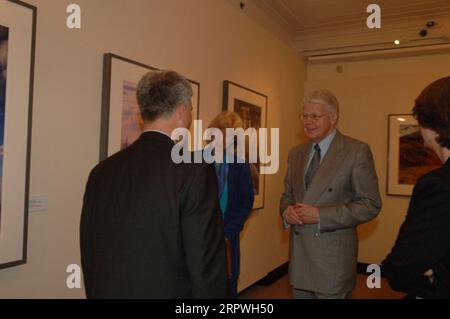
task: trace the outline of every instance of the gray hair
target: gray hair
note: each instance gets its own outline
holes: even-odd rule
[[[309,94],[308,94],[304,100],[304,103],[317,104],[323,105],[327,108],[328,112],[339,114],[339,105],[338,101],[336,97],[331,91],[327,90],[316,90]]]
[[[158,118],[172,114],[175,109],[178,105],[183,104],[187,107],[190,107],[190,102],[192,95],[192,87],[188,80],[176,72],[172,71],[153,71],[144,75],[142,79],[139,82],[136,94],[141,114],[144,121],[153,121]]]

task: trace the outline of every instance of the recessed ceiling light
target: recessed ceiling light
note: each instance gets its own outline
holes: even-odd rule
[[[407,120],[403,118],[398,118],[398,121],[403,122],[405,122]]]
[[[396,45],[400,45],[400,40],[394,40],[394,44]]]

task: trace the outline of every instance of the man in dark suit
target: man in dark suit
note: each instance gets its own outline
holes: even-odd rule
[[[170,137],[175,128],[189,128],[191,120],[191,103],[192,89],[188,81],[179,74],[169,71],[147,73],[138,84],[137,97],[141,113],[145,123],[145,131],[136,142],[97,165],[90,174],[85,193],[80,228],[80,248],[87,298],[226,298],[226,250],[217,192],[217,181],[213,166],[205,164],[174,163],[171,158],[171,151],[174,144]]]

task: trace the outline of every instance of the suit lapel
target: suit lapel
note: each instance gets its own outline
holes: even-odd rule
[[[330,182],[334,177],[343,161],[343,157],[345,156],[344,147],[345,145],[343,136],[337,131],[336,135],[331,144],[320,166],[315,175],[307,192],[305,193],[304,200],[305,203],[313,204],[316,203],[325,189],[330,183]],[[304,183],[304,176],[305,172],[303,172],[303,185]],[[311,150],[311,146],[307,149]]]

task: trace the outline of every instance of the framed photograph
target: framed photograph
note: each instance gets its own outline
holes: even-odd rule
[[[143,130],[143,121],[140,114],[136,96],[137,86],[142,76],[149,72],[156,71],[159,69],[110,53],[104,54],[103,79],[102,108],[102,113],[100,153],[100,161],[111,155],[125,148],[131,144],[139,137]],[[199,118],[200,102],[200,83],[190,80],[193,90],[192,104],[193,108],[193,120]],[[194,138],[193,125],[191,125],[191,140],[193,144]]]
[[[245,87],[230,81],[224,81],[223,86],[223,111],[230,111],[238,113],[242,117],[244,129],[250,128],[254,128],[258,131],[262,127],[267,127],[266,122],[266,117],[268,102],[267,96],[254,90]],[[252,177],[254,189],[255,199],[253,207],[254,210],[264,208],[265,177],[260,172],[260,168],[259,157],[257,163],[250,163]]]
[[[418,123],[411,114],[393,114],[388,116],[389,125],[388,144],[388,160],[387,191],[387,195],[411,196],[413,188],[419,178],[423,175],[441,166],[442,164],[434,152],[424,147],[424,142],[420,132]]]
[[[21,1],[0,0],[0,268],[11,267],[26,263],[29,184],[30,147],[31,134],[35,37],[36,23],[36,8]]]

